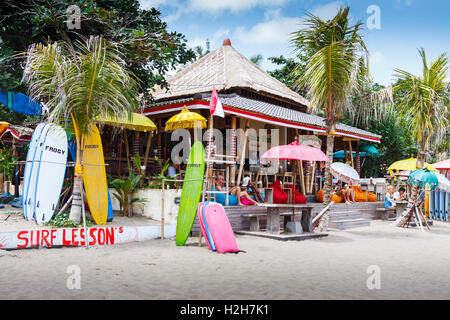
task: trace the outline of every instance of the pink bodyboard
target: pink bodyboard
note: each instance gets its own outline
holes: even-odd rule
[[[197,214],[197,218],[198,218],[202,234],[210,250],[212,251],[211,245],[210,245],[207,234],[205,228],[203,218],[203,207],[204,203],[202,202],[201,201],[198,205]]]
[[[206,205],[205,219],[207,224],[211,235],[215,245],[217,252],[222,253],[233,252],[237,252],[239,251],[233,231],[230,223],[224,209],[221,204],[215,203],[210,203]]]

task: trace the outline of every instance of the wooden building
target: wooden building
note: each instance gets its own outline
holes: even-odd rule
[[[317,140],[325,150],[326,130],[324,119],[318,116],[308,113],[309,101],[272,77],[233,48],[229,39],[225,39],[222,46],[204,56],[194,63],[167,79],[170,86],[169,90],[158,88],[154,94],[155,103],[147,107],[143,113],[152,119],[158,125],[158,133],[152,142],[153,149],[163,157],[168,157],[171,145],[170,133],[164,132],[164,125],[167,120],[186,106],[189,110],[201,113],[208,120],[211,91],[214,85],[219,94],[225,114],[225,118],[214,117],[214,128],[223,130],[227,129],[252,128],[256,133],[260,129],[279,129],[279,144],[287,144],[293,141],[296,137]],[[373,143],[380,143],[381,136],[363,130],[339,123],[336,128],[335,150],[357,150],[359,141],[365,141]],[[253,137],[249,135],[249,143],[261,143],[261,137]],[[249,158],[247,153],[246,158],[246,170],[251,169]],[[308,164],[305,164],[305,174],[309,174]],[[275,145],[268,140],[268,148]],[[237,153],[238,159],[240,150],[238,143]],[[356,158],[351,161],[356,167]],[[257,158],[262,155],[258,153]]]

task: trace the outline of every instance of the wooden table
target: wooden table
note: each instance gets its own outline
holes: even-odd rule
[[[400,200],[393,200],[392,203],[394,203],[396,206],[396,214],[397,218],[399,218],[407,207],[409,202],[404,200],[398,201]]]
[[[280,233],[280,210],[292,210],[293,214],[297,210],[301,210],[302,213],[301,218],[301,223],[303,232],[313,232],[312,221],[312,210],[314,206],[310,204],[278,204],[262,203],[258,203],[257,206],[263,207],[267,207],[267,224],[266,231],[267,233],[279,235]]]

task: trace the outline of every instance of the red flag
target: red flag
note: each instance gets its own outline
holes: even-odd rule
[[[217,92],[214,85],[213,84],[213,89],[211,97],[210,106],[210,114],[222,117],[223,119],[224,115],[225,117],[222,105]]]

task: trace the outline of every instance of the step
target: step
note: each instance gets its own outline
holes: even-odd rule
[[[362,218],[360,213],[349,212],[347,213],[332,213],[330,214],[329,219],[330,221],[347,220],[351,220],[360,219]]]
[[[345,230],[354,228],[365,227],[370,226],[370,220],[366,219],[355,219],[353,220],[346,220],[330,221],[329,223],[329,227],[334,228],[341,230]]]

